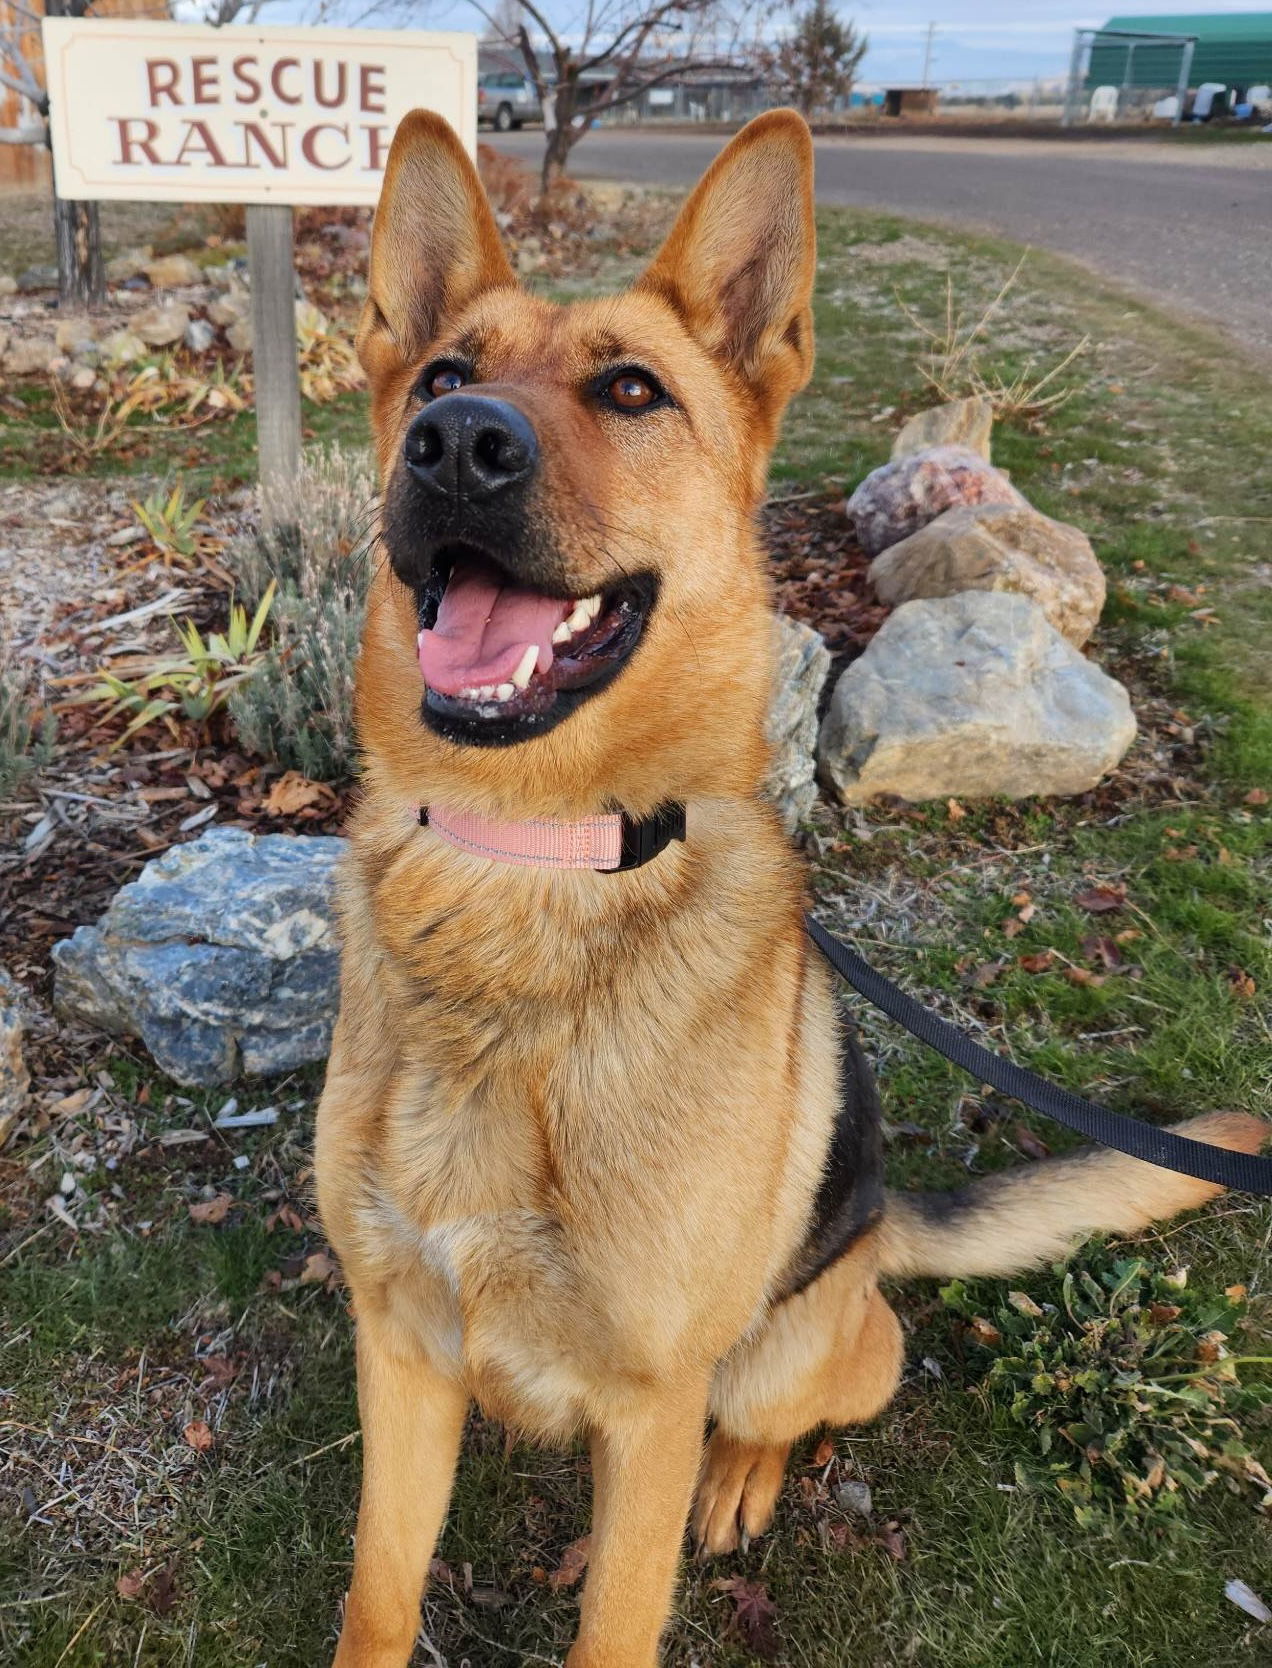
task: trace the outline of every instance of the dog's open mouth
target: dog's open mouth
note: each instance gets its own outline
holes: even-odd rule
[[[584,597],[559,597],[526,586],[477,549],[457,544],[438,551],[429,580],[419,593],[419,666],[425,683],[424,716],[432,728],[453,740],[490,745],[509,744],[549,728],[613,679],[636,647],[654,598],[652,579],[628,578],[612,589]]]

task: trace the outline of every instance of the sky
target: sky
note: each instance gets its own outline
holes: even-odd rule
[[[939,86],[961,81],[1060,77],[1067,72],[1075,27],[1100,25],[1113,15],[1226,12],[1265,12],[1272,8],[1272,0],[1114,0],[1103,10],[1069,0],[839,0],[840,15],[852,19],[868,36],[870,45],[860,73],[864,82],[894,84],[918,83],[922,75],[928,25],[934,24],[930,79]],[[418,27],[441,29],[482,29],[479,13],[469,0],[414,0],[409,5],[411,20]],[[272,0],[262,13],[262,21],[279,23],[312,12],[312,0]],[[556,26],[568,28],[571,19],[582,10],[581,0],[538,0]],[[336,0],[337,14],[349,20],[371,0]],[[765,9],[780,16],[778,4]],[[185,0],[184,12],[198,0]]]

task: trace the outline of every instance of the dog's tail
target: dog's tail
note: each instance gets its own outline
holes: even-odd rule
[[[1095,1148],[986,1177],[956,1192],[923,1194],[888,1193],[879,1233],[882,1272],[889,1275],[963,1277],[1008,1275],[1044,1260],[1061,1258],[1092,1233],[1129,1233],[1203,1203],[1224,1191],[1219,1185],[1190,1178],[1107,1149]],[[1176,1134],[1247,1153],[1257,1152],[1272,1131],[1272,1126],[1242,1113],[1215,1113],[1174,1126]]]

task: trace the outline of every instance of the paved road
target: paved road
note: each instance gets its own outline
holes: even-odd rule
[[[1140,142],[1085,144],[1042,141],[864,138],[817,141],[818,196],[822,202],[885,208],[920,218],[988,229],[1076,258],[1169,308],[1219,325],[1262,358],[1272,358],[1272,145],[1234,148],[1214,146],[1182,156],[1177,149]],[[572,171],[578,176],[677,185],[692,183],[724,142],[720,137],[626,132],[590,134],[573,153]],[[533,162],[541,155],[542,133],[527,131],[496,140],[499,147]]]

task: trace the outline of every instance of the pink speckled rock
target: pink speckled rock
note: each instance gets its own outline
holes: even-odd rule
[[[1023,505],[1027,502],[1002,473],[969,447],[938,446],[891,461],[867,476],[847,502],[847,511],[855,524],[858,541],[867,555],[876,556],[954,506],[986,504]]]

